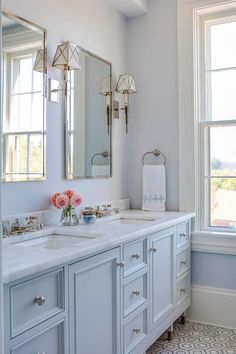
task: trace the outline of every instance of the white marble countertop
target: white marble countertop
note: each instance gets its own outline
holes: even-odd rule
[[[117,220],[110,221],[108,220],[103,222],[87,225],[81,224],[73,227],[51,226],[47,226],[41,231],[28,235],[13,238],[15,243],[9,243],[9,239],[3,241],[3,280],[5,284],[27,276],[33,275],[39,272],[44,271],[53,267],[75,262],[79,259],[120,245],[145,234],[151,233],[174,225],[185,221],[195,216],[195,213],[175,212],[152,212],[137,210],[122,211],[118,218],[146,219],[148,222],[133,224],[121,223]],[[61,241],[62,247],[53,248],[53,244],[55,237]],[[49,241],[47,248],[43,243],[46,236]],[[91,233],[91,237],[74,237],[77,235],[83,235],[87,236]],[[32,245],[30,241],[24,242],[29,239],[33,240]]]

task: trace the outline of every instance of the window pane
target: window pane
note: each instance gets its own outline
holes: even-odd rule
[[[209,128],[210,130],[210,153],[211,171],[211,175],[216,176],[236,176],[236,126],[223,126],[219,127],[213,127]],[[236,206],[236,199],[235,204]]]
[[[211,102],[208,103],[211,113],[209,111],[209,119],[216,120],[227,120],[236,119],[236,70],[227,70],[229,71],[213,72],[210,74],[211,78]]]
[[[236,227],[236,215],[235,211],[236,193],[236,178],[230,179],[216,178],[211,179],[211,216],[210,220],[211,226],[224,227]]]
[[[31,135],[30,140],[30,155],[29,159],[30,163],[30,173],[42,173],[43,169],[43,136],[35,135]]]
[[[236,22],[230,22],[211,26],[210,34],[211,40],[211,69],[214,69],[230,67],[236,67],[236,40],[235,42],[236,34]]]

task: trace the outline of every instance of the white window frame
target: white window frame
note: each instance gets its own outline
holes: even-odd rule
[[[211,93],[206,81],[206,71],[210,69],[210,62],[209,58],[206,58],[206,45],[210,45],[210,41],[208,36],[210,26],[221,23],[236,21],[236,11],[231,11],[226,13],[201,17],[197,24],[198,38],[196,50],[196,63],[195,78],[197,93],[196,98],[196,104],[197,120],[195,124],[197,138],[195,143],[196,169],[197,170],[196,187],[197,222],[197,226],[198,230],[205,232],[230,233],[234,233],[236,232],[235,228],[214,227],[210,225],[211,202],[210,197],[210,189],[208,181],[210,180],[209,173],[210,168],[209,163],[209,128],[213,127],[228,126],[236,126],[236,120],[213,121],[207,120],[207,117],[211,116],[211,112],[209,112],[206,102],[211,100]]]
[[[38,131],[38,130],[21,131],[15,130],[9,130],[8,128],[3,130],[3,151],[8,151],[8,138],[11,136],[15,136],[16,144],[17,149],[17,140],[19,136],[27,136],[27,167],[26,172],[22,173],[18,172],[18,167],[16,163],[14,163],[15,168],[13,172],[7,172],[7,163],[6,156],[3,156],[3,172],[4,178],[12,176],[12,181],[21,181],[23,175],[23,180],[25,180],[27,175],[27,179],[36,178],[34,180],[41,179],[42,173],[34,172],[36,173],[30,172],[30,154],[31,140],[31,136],[40,136],[44,138],[44,133],[43,129]],[[4,110],[6,119],[9,120],[10,118],[10,109],[9,109],[11,98],[12,93],[13,77],[13,64],[14,58],[23,57],[32,54],[32,48],[37,54],[37,50],[40,49],[40,45],[36,43],[34,47],[26,48],[24,49],[20,47],[15,50],[11,50],[4,55],[5,66],[4,67],[4,74],[10,79],[3,81],[8,82],[7,87],[5,87],[6,92],[9,94],[5,95]],[[42,92],[40,91],[31,91],[26,94],[32,94]],[[42,150],[42,156],[44,153],[44,146]],[[17,158],[17,150],[16,152],[15,158]],[[20,95],[25,93],[19,93]],[[18,176],[18,178],[15,177]]]

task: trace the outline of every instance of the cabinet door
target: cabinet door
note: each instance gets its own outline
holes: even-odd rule
[[[120,249],[116,248],[82,261],[70,266],[69,275],[70,306],[69,310],[70,324],[70,354],[120,354],[120,306],[121,278],[120,267],[116,266],[120,259]]]
[[[150,240],[150,304],[150,328],[152,329],[166,316],[175,308],[176,299],[175,290],[175,257],[175,228],[170,228],[151,235]]]

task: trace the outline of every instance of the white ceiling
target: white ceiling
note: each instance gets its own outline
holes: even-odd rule
[[[127,17],[132,17],[147,13],[148,5],[148,0],[106,0],[108,1],[119,11],[124,15]]]

